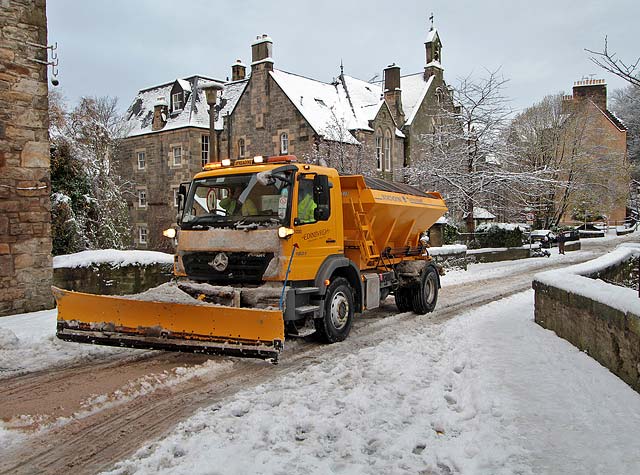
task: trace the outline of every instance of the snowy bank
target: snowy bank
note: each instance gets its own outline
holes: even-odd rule
[[[608,269],[627,261],[633,256],[640,255],[640,243],[624,243],[612,252],[591,261],[565,268],[536,274],[534,280],[546,285],[564,290],[573,294],[582,296],[601,303],[625,313],[630,312],[640,316],[640,301],[635,290],[609,284],[599,279],[590,278]]]
[[[139,450],[133,457],[118,464],[111,474],[158,473],[187,474],[256,474],[295,473],[318,474],[337,473],[372,474],[458,473],[463,474],[605,473],[630,474],[640,473],[640,460],[631,454],[640,453],[640,439],[635,435],[640,421],[640,396],[587,356],[533,323],[532,291],[490,304],[439,326],[418,321],[409,333],[397,334],[377,346],[312,363],[290,375],[274,379],[203,410],[177,427],[170,435]]]
[[[66,268],[87,267],[98,264],[110,264],[115,267],[134,265],[169,264],[173,264],[174,260],[173,255],[161,252],[138,250],[124,250],[107,249],[103,250],[94,250],[84,251],[72,254],[57,256],[53,257],[53,269]]]

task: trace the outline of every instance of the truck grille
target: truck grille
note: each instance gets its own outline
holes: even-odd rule
[[[225,252],[228,259],[228,264],[225,270],[220,271],[216,270],[213,266],[214,259],[219,252],[194,252],[192,253],[185,253],[182,257],[185,270],[188,277],[195,280],[218,284],[227,284],[238,283],[257,284],[262,282],[262,277],[269,263],[275,254],[271,253],[261,253]]]

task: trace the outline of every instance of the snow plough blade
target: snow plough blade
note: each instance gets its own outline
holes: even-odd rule
[[[113,346],[227,355],[277,360],[284,343],[284,324],[282,312],[278,310],[257,309],[130,299],[125,297],[96,295],[64,290],[53,286],[52,290],[58,306],[57,337],[63,340]]]

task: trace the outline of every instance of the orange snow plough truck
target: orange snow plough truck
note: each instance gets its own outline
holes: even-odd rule
[[[58,306],[57,336],[65,340],[130,347],[227,354],[277,360],[287,334],[302,336],[314,333],[325,343],[343,341],[349,334],[355,314],[377,307],[390,294],[394,294],[398,309],[423,314],[435,309],[440,278],[420,236],[448,210],[439,192],[425,193],[406,185],[355,175],[341,177],[335,169],[299,163],[292,155],[267,158],[262,157],[209,164],[187,184],[180,186],[179,219],[176,228],[165,231],[165,235],[177,241],[173,282],[135,296],[99,296],[53,288]]]

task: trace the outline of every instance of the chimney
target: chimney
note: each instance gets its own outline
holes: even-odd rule
[[[607,98],[606,83],[604,79],[586,79],[574,82],[573,91],[573,99],[578,100],[589,99],[595,103],[597,107],[603,111],[605,111],[607,107]]]
[[[393,63],[387,67],[384,71],[384,86],[385,92],[389,91],[393,91],[400,88],[400,67]]]
[[[384,69],[384,98],[398,127],[403,127],[405,120],[401,98],[400,67],[393,63]]]
[[[233,66],[232,64],[232,81],[236,81],[245,79],[246,75],[246,67],[239,58]]]
[[[207,85],[203,86],[202,89],[205,93],[207,102],[209,106],[210,126],[209,128],[210,132],[210,162],[216,162],[220,161],[219,154],[218,134],[215,129],[215,124],[218,114],[217,100],[219,93],[224,89],[223,86],[216,82],[212,82]]]
[[[159,96],[156,101],[154,105],[154,111],[152,125],[152,131],[156,131],[162,129],[166,125],[168,108],[167,102],[164,96]]]
[[[272,55],[273,41],[268,35],[264,34],[256,37],[256,41],[251,45],[252,49],[252,64],[251,62],[252,72],[262,70],[273,71],[273,60]]]

